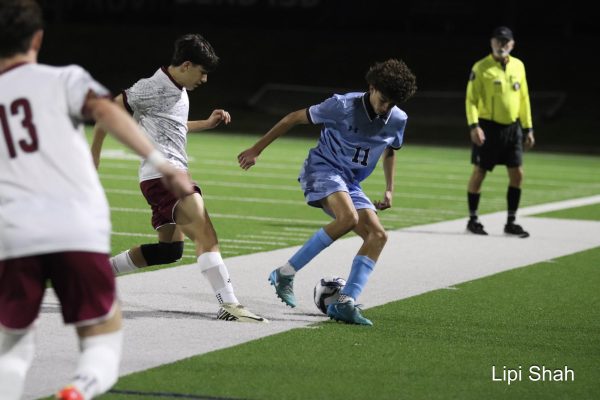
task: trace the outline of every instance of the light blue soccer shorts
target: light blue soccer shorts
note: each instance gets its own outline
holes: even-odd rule
[[[298,179],[304,192],[306,203],[313,207],[322,208],[320,201],[332,194],[340,191],[347,192],[350,196],[356,210],[365,209],[371,209],[376,212],[376,208],[370,200],[364,193],[359,185],[346,182],[341,176],[330,171],[316,171],[311,173],[302,173]]]

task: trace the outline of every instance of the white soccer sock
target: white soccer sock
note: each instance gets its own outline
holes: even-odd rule
[[[235,295],[228,271],[219,252],[207,252],[200,255],[197,260],[202,273],[204,275],[211,285],[219,303],[239,303],[239,302]]]
[[[123,336],[122,329],[115,332],[87,337],[80,339],[80,343],[81,353],[76,371],[75,376],[71,384],[76,387],[87,400],[106,392],[115,384],[118,378],[119,365],[121,358]]]
[[[283,275],[288,275],[286,276],[295,275],[296,273],[296,271],[292,265],[288,262],[285,265],[279,268],[279,272]]]
[[[34,331],[31,329],[25,333],[17,334],[0,330],[0,399],[7,400],[17,400],[21,398],[24,386],[26,374],[33,359],[35,348]]]
[[[134,264],[129,255],[129,249],[109,259],[112,267],[115,274],[134,271],[139,268]]]

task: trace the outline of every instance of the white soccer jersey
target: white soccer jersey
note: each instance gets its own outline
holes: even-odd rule
[[[0,73],[0,260],[39,254],[67,251],[84,251],[110,253],[110,220],[108,204],[94,167],[88,143],[83,132],[82,109],[87,94],[91,91],[100,96],[109,96],[108,91],[93,79],[85,70],[78,66],[57,67],[29,63],[16,66]]]
[[[156,146],[175,167],[182,169],[188,169],[186,149],[187,135],[188,130],[187,126],[189,107],[189,100],[186,89],[180,86],[169,74],[167,68],[163,67],[156,71],[152,77],[140,80],[131,87],[123,92],[124,101],[126,106]],[[139,174],[140,181],[161,177],[160,173],[144,159],[140,165]]]

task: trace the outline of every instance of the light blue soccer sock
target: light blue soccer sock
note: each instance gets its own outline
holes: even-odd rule
[[[353,261],[350,274],[346,284],[340,294],[348,296],[356,300],[361,293],[368,280],[369,277],[373,270],[376,262],[366,256],[357,255]]]
[[[289,263],[297,272],[302,268],[318,254],[332,243],[333,243],[333,239],[327,234],[323,228],[322,228],[314,234],[289,260]]]

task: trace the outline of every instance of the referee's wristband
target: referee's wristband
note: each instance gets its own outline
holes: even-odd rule
[[[167,163],[166,159],[159,150],[155,149],[146,157],[147,162],[151,165],[156,168]]]

